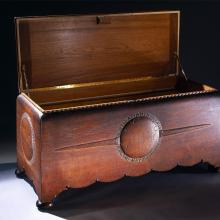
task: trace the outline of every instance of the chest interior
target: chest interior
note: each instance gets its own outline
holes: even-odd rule
[[[45,110],[50,110],[94,105],[98,104],[131,101],[153,97],[172,95],[177,95],[182,93],[205,92],[214,89],[190,81],[183,77],[178,60],[179,50],[179,45],[180,13],[177,11],[169,12],[156,12],[121,14],[70,16],[59,16],[43,17],[21,18],[16,19],[17,46],[18,60],[19,84],[19,90],[27,95],[38,105]]]

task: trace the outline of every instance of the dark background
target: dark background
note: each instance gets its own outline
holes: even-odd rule
[[[31,1],[17,2],[11,0],[7,2],[0,2],[0,83],[0,93],[1,97],[0,112],[0,187],[1,191],[0,198],[0,219],[34,219],[54,219],[58,216],[67,219],[136,219],[140,220],[151,219],[200,220],[219,220],[220,176],[216,173],[210,173],[210,167],[204,166],[203,172],[200,166],[194,170],[182,169],[177,169],[177,173],[153,173],[137,178],[131,178],[127,177],[114,183],[104,184],[99,183],[75,192],[68,191],[61,195],[58,207],[49,212],[53,215],[44,215],[35,208],[36,195],[30,185],[24,181],[15,178],[14,172],[16,165],[15,148],[16,112],[17,80],[16,46],[15,42],[14,17],[20,16],[74,14],[129,12],[134,12],[160,10],[181,10],[180,56],[183,66],[189,78],[204,83],[220,88],[219,52],[220,48],[220,2],[216,1],[183,0],[177,1],[163,1],[159,0],[149,1],[120,1],[114,0],[93,1],[62,1],[35,2]]]
[[[132,12],[158,10],[170,10],[177,9],[181,11],[180,55],[184,69],[188,76],[192,79],[212,85],[220,89],[219,63],[220,39],[220,2],[216,1],[157,1],[157,3],[150,1],[87,1],[83,0],[81,1],[61,1],[35,2],[31,1],[17,2],[12,1],[6,2],[0,2],[0,59],[1,83],[0,87],[1,101],[0,114],[1,118],[0,123],[0,139],[8,139],[15,140],[16,120],[16,110],[15,101],[18,93],[17,88],[17,75],[16,50],[14,26],[14,17],[19,16],[47,15],[84,13],[103,13],[126,12]]]

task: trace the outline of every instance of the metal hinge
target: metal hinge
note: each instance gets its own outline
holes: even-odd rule
[[[25,64],[22,64],[20,74],[20,78],[19,82],[20,81],[19,85],[19,89],[20,93],[22,88],[23,90],[23,79],[24,77],[25,89],[26,93],[29,97],[29,88],[26,72],[26,68]]]
[[[175,51],[174,53],[173,53],[177,60],[179,69],[180,69],[180,73],[183,78],[187,81],[188,79],[184,70],[181,63],[179,56]]]
[[[111,24],[111,17],[109,16],[97,16],[96,19],[97,24]]]

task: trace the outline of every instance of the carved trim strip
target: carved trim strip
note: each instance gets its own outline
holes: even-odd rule
[[[211,126],[211,124],[200,124],[198,125],[190,126],[177,128],[164,130],[161,130],[161,136],[166,136],[178,134],[187,132],[196,130],[204,128]]]
[[[93,148],[107,146],[116,146],[120,145],[120,139],[121,138],[117,137],[112,139],[107,139],[99,141],[84,143],[76,145],[66,146],[54,150],[56,151],[73,150],[77,150],[89,148]],[[160,135],[162,136],[166,136],[178,134],[201,129],[211,126],[211,124],[200,124],[202,125],[198,125],[185,127],[176,128],[174,129],[160,130]]]
[[[119,144],[119,137],[118,137],[111,139],[107,139],[99,141],[84,143],[76,145],[66,146],[55,150],[57,151],[68,150],[73,148],[76,149],[87,148],[94,147],[98,147],[112,145]],[[185,127],[173,128],[175,129],[160,130],[161,137],[162,136],[166,136],[173,135],[181,133],[189,132],[190,131],[202,129],[208,127],[212,125],[210,124],[201,124],[199,125],[189,126]]]
[[[150,101],[166,99],[170,98],[183,97],[194,95],[204,94],[208,93],[212,93],[219,92],[215,89],[209,89],[211,90],[201,91],[189,92],[174,94],[158,96],[145,98],[133,100],[127,100],[114,102],[95,104],[83,106],[70,107],[58,109],[44,110],[44,113],[51,113],[68,111],[75,110],[90,109],[98,107],[116,106],[117,105],[133,103],[138,103]]]
[[[106,146],[117,145],[118,143],[117,138],[118,140],[117,136],[116,138],[103,140],[99,141],[92,142],[79,144],[77,145],[67,146],[60,148],[54,150],[57,151],[61,151],[74,149],[75,150],[83,149],[88,148],[93,148]]]
[[[141,162],[149,158],[154,151],[160,146],[160,142],[161,140],[159,137],[157,145],[148,152],[146,156],[140,157],[135,157],[135,158],[127,156],[121,147],[120,139],[122,132],[127,124],[128,123],[132,120],[136,118],[146,117],[147,118],[151,120],[159,129],[160,137],[172,135],[179,134],[192,131],[206,128],[212,125],[210,124],[202,124],[189,126],[170,129],[163,130],[160,121],[153,115],[149,113],[139,112],[130,116],[125,120],[124,120],[119,129],[119,131],[116,137],[111,139],[108,139],[86,143],[79,144],[77,145],[67,146],[57,149],[55,149],[55,151],[76,150],[92,148],[112,146],[116,146],[120,156],[128,161],[133,162]]]

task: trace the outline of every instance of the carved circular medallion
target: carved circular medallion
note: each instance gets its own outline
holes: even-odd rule
[[[35,147],[35,136],[34,131],[31,120],[30,116],[26,113],[25,112],[22,116],[20,126],[20,133],[21,137],[20,138],[21,142],[21,146],[26,160],[27,162],[32,163],[34,159]]]
[[[148,158],[148,157],[156,148],[159,144],[160,140],[160,135],[161,125],[159,121],[153,116],[150,114],[143,114],[139,115],[139,114],[129,120],[124,126],[121,133],[120,138],[120,144],[121,150],[123,155],[127,160],[140,162]]]

